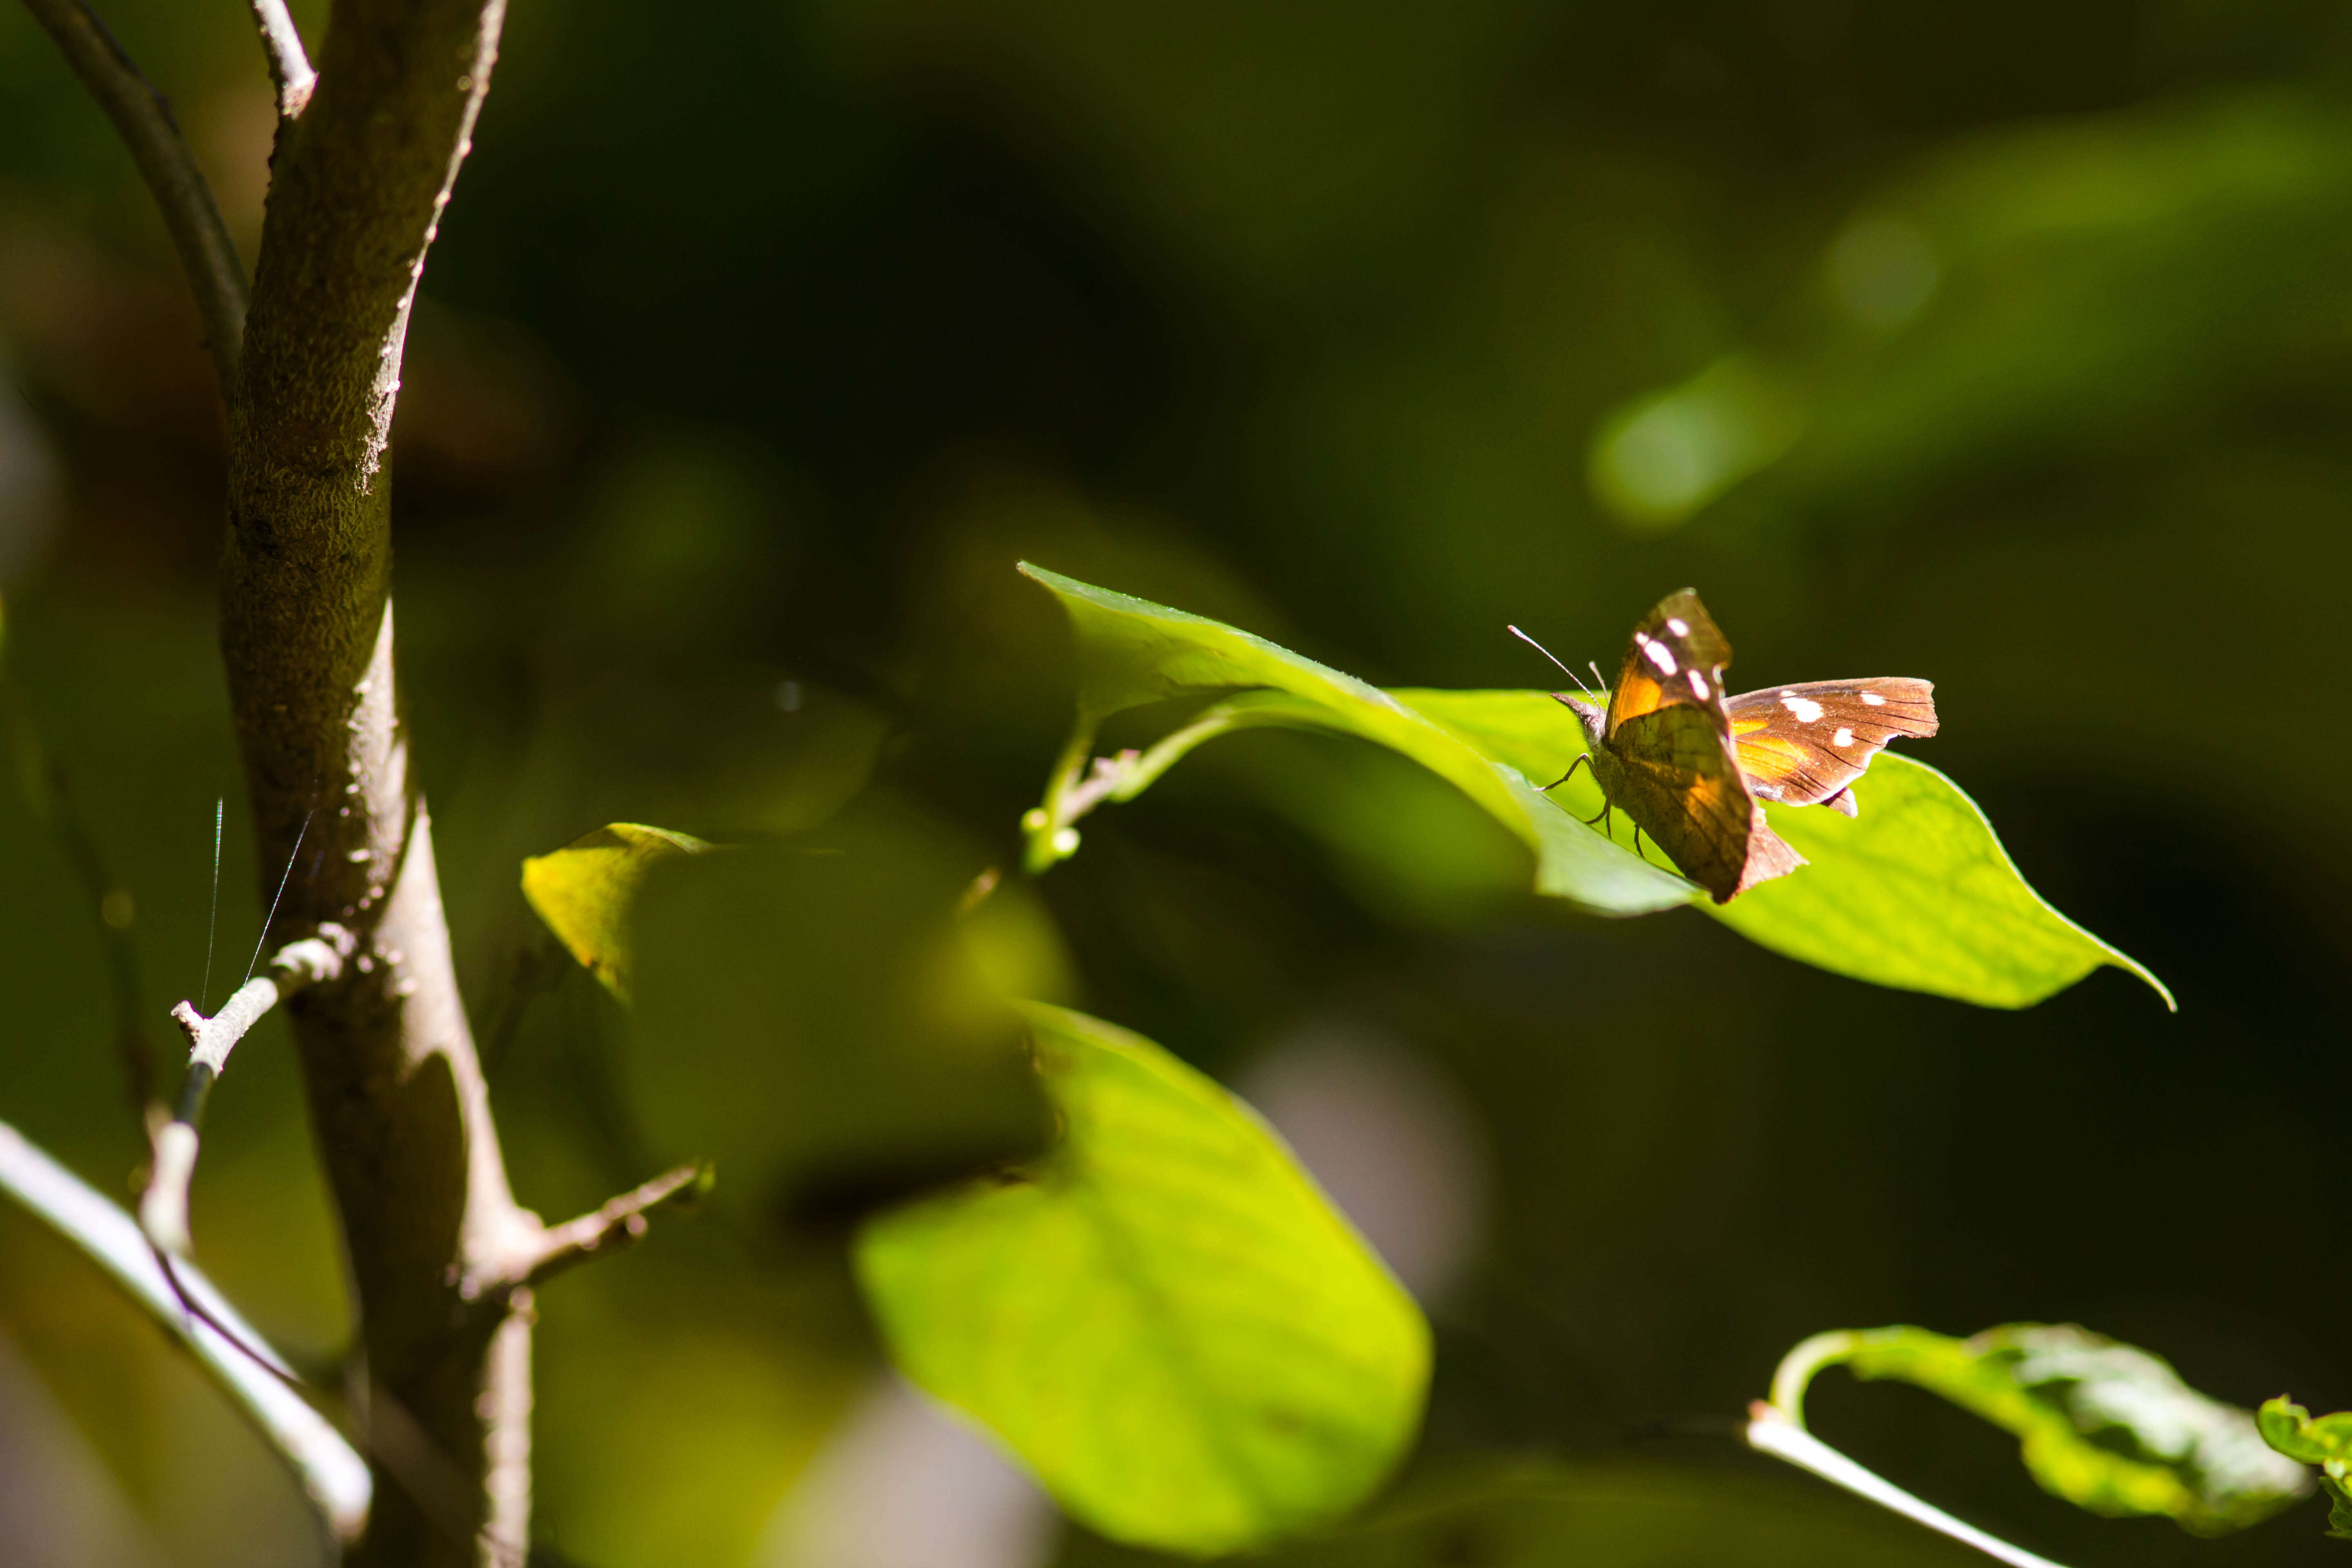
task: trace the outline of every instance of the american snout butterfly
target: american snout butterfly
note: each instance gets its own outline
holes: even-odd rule
[[[1768,826],[1761,802],[1828,806],[1852,817],[1859,809],[1849,787],[1887,742],[1898,736],[1929,738],[1938,731],[1930,682],[1904,677],[1825,681],[1770,688],[1727,699],[1723,677],[1733,650],[1694,591],[1685,589],[1667,596],[1634,628],[1616,681],[1604,704],[1594,695],[1551,694],[1578,715],[1590,746],[1552,789],[1589,761],[1604,798],[1602,816],[1621,808],[1645,832],[1718,903],[1807,863]]]

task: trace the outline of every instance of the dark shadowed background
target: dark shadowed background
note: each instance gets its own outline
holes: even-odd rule
[[[1090,818],[1081,855],[1010,899],[1033,986],[1156,1038],[1259,1101],[1430,1306],[1440,1350],[1421,1468],[1502,1449],[1763,1472],[1720,1437],[1628,1437],[1654,1422],[1738,1414],[1794,1341],[1826,1327],[2073,1320],[2158,1351],[2216,1396],[2352,1406],[2352,1255],[2342,1244],[2347,831],[2342,593],[2352,561],[2352,15],[2305,0],[1626,5],[515,0],[501,68],[416,315],[395,446],[399,613],[411,712],[464,973],[521,1199],[552,1218],[678,1158],[723,1150],[718,1201],[541,1295],[539,1534],[579,1564],[1024,1568],[1085,1552],[980,1443],[884,1381],[840,1260],[838,1213],[783,1200],[761,1135],[832,1115],[792,1099],[761,1017],[683,1041],[647,1039],[542,935],[518,891],[518,863],[614,818],[741,840],[849,830],[946,889],[1014,855],[1067,721],[1073,671],[1060,616],[1016,558],[1236,623],[1377,682],[1547,685],[1505,621],[1604,665],[1660,594],[1696,584],[1738,649],[1733,686],[1874,673],[1934,679],[1944,733],[1907,747],[1973,791],[2041,889],[2173,984],[2179,1016],[2116,971],[2018,1016],[1867,988],[1774,958],[1692,912],[1609,925],[1537,905],[1520,849],[1445,785],[1351,742],[1263,732],[1217,742],[1139,802]],[[205,976],[215,798],[228,797],[215,1004],[244,968],[260,925],[212,625],[224,417],[162,229],[113,135],[26,14],[0,5],[0,568],[9,668],[134,908],[153,1043]],[[256,1440],[96,1275],[12,1211],[0,1211],[0,1559],[30,1565],[313,1562],[299,1499]],[[88,899],[13,784],[0,794],[0,1116],[119,1195],[137,1158]],[[194,1220],[205,1266],[298,1361],[331,1367],[347,1309],[282,1025],[270,1023],[215,1096]],[[2033,1489],[2007,1438],[1916,1393],[1835,1377],[1814,1396],[1822,1433],[1969,1519],[2081,1568],[2335,1562],[2312,1506],[2223,1542],[2080,1515]],[[101,0],[102,13],[173,100],[250,259],[260,220],[272,100],[240,5]],[[1742,1563],[1737,1532],[1665,1563]]]

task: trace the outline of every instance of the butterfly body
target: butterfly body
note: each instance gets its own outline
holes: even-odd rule
[[[1609,809],[1622,809],[1719,903],[1806,862],[1768,826],[1762,804],[1825,805],[1852,817],[1859,808],[1849,788],[1887,741],[1900,736],[1932,737],[1937,730],[1930,682],[1905,678],[1811,682],[1727,697],[1722,676],[1732,649],[1694,592],[1686,589],[1664,598],[1636,627],[1606,704],[1591,697],[1553,693],[1576,714],[1586,734],[1590,762]]]

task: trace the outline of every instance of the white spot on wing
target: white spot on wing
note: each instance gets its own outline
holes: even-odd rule
[[[1843,749],[1852,744],[1853,738],[1853,732],[1850,728],[1841,727],[1835,732],[1832,739],[1832,745]]]
[[[1822,716],[1823,710],[1820,703],[1810,699],[1783,692],[1781,704],[1801,722],[1809,723],[1816,721]]]
[[[1635,639],[1643,653],[1657,669],[1662,676],[1670,677],[1676,673],[1678,667],[1672,652],[1664,643],[1637,633]]]
[[[1860,699],[1865,705],[1875,707],[1884,705],[1885,699],[1880,694],[1874,692],[1863,692]]]
[[[1696,697],[1703,701],[1706,700],[1710,694],[1710,689],[1704,675],[1697,668],[1687,671],[1688,682]]]
[[[1665,624],[1672,634],[1677,637],[1686,637],[1689,633],[1688,623],[1678,617],[1669,617]]]

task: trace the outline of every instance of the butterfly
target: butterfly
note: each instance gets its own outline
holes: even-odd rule
[[[1853,818],[1859,809],[1850,786],[1885,743],[1897,737],[1932,738],[1938,731],[1930,682],[1905,677],[1801,683],[1727,697],[1723,677],[1733,650],[1694,591],[1685,588],[1665,597],[1634,629],[1606,706],[1594,695],[1551,694],[1578,715],[1589,748],[1550,788],[1558,788],[1588,761],[1604,798],[1602,815],[1621,808],[1644,831],[1718,903],[1808,863],[1768,825],[1761,803],[1827,806]]]

